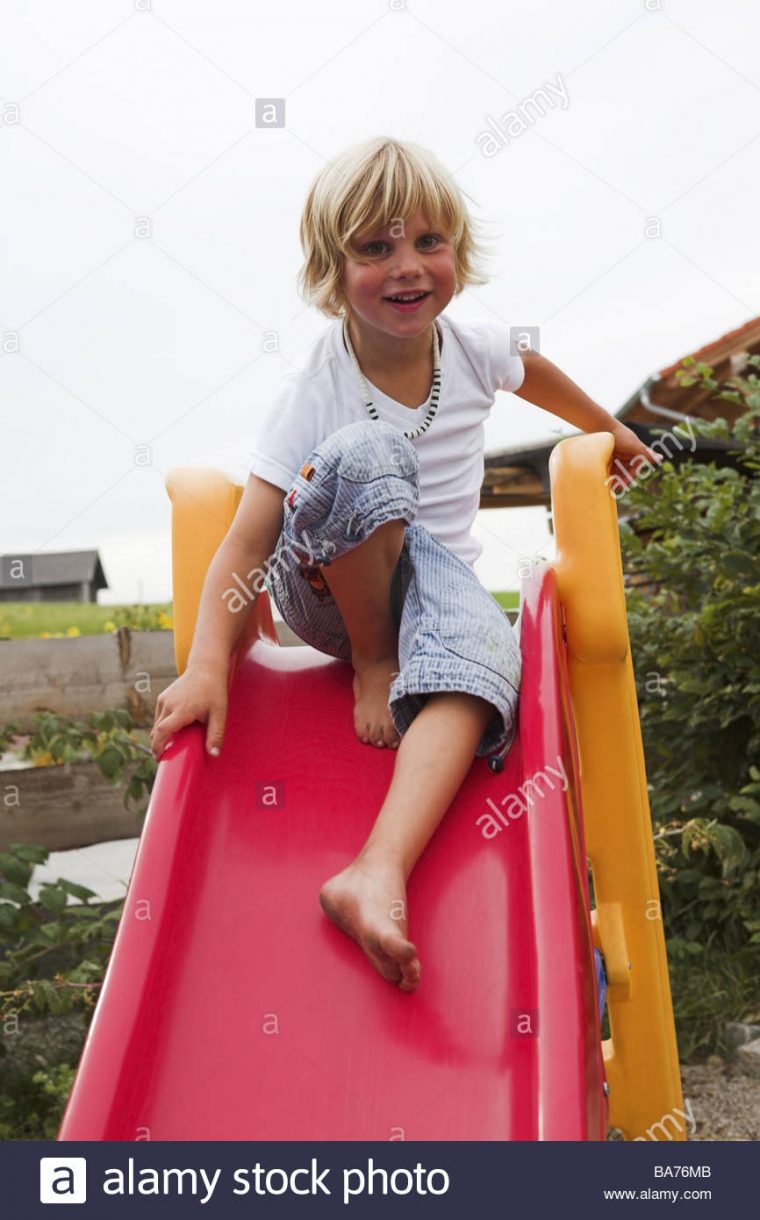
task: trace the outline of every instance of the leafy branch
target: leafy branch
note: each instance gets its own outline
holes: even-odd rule
[[[57,765],[82,761],[94,761],[103,775],[115,788],[125,784],[124,804],[127,809],[135,805],[142,811],[146,808],[157,770],[157,763],[151,751],[144,742],[144,730],[137,729],[129,712],[123,709],[115,709],[100,713],[92,713],[84,723],[64,715],[45,712],[35,716],[31,733],[27,735],[15,724],[7,725],[0,735],[0,748],[8,749],[20,738],[25,741],[21,756],[40,766]]]

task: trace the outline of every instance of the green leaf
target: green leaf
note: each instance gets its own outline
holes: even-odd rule
[[[105,777],[111,779],[115,779],[120,773],[123,766],[123,760],[117,749],[113,746],[109,745],[96,757],[96,761],[102,772]]]
[[[717,825],[708,831],[708,837],[721,863],[723,877],[727,876],[744,866],[748,858],[748,850],[740,834],[732,827],[725,825]]]
[[[27,891],[16,884],[11,882],[5,882],[0,884],[0,897],[16,903],[20,905],[27,905],[32,901]]]
[[[44,908],[58,914],[66,908],[67,904],[67,896],[65,891],[63,891],[56,886],[49,885],[45,885],[41,888],[38,901]]]
[[[59,990],[52,982],[46,979],[41,979],[39,983],[41,994],[49,1011],[54,1015],[60,1015],[65,1009],[65,1005],[60,995]]]
[[[49,942],[56,942],[59,938],[61,934],[60,927],[56,922],[51,924],[42,924],[37,931],[37,936]]]
[[[92,898],[97,898],[96,892],[88,888],[72,882],[58,878],[58,886],[73,896],[86,901]]]
[[[760,802],[747,797],[737,796],[729,798],[728,807],[734,811],[741,814],[753,822],[760,823]]]
[[[32,980],[29,984],[32,994],[32,1001],[38,1012],[43,1013],[46,1009],[46,999],[44,987],[42,981],[38,980]]]
[[[15,855],[26,861],[37,863],[45,863],[50,855],[49,850],[37,845],[31,844],[11,844],[11,851]]]
[[[9,881],[17,883],[22,886],[26,886],[31,875],[31,868],[26,862],[7,852],[0,853],[0,871]]]

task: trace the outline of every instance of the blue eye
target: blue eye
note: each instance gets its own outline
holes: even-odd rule
[[[362,253],[366,255],[372,256],[374,252],[372,248],[381,247],[386,247],[389,243],[381,239],[377,239],[362,246]],[[439,244],[441,239],[437,234],[431,233],[421,235],[417,240],[418,243],[423,242],[430,241],[435,244]],[[434,246],[427,246],[426,248],[430,249]],[[379,253],[382,251],[375,251]]]

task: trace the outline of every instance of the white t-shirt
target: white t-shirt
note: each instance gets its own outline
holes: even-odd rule
[[[498,390],[513,391],[520,388],[525,374],[521,357],[510,354],[509,329],[504,323],[490,319],[455,320],[442,313],[437,318],[441,336],[441,391],[437,411],[428,430],[411,441],[419,456],[420,500],[415,520],[471,567],[484,548],[470,533],[478,507],[484,472],[484,425]],[[369,418],[355,370],[343,340],[341,319],[337,319],[310,345],[300,366],[287,374],[265,413],[244,464],[251,473],[287,491],[304,461],[321,441],[346,424]],[[405,432],[424,422],[430,401],[413,410],[395,401],[368,382],[379,417]]]

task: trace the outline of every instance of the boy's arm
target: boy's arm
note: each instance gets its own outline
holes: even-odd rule
[[[563,419],[585,432],[608,431],[613,434],[615,446],[612,458],[625,466],[636,456],[660,464],[662,457],[641,441],[632,430],[594,401],[558,367],[539,353],[532,352],[522,355],[525,373],[522,385],[514,392],[519,396]]]
[[[226,673],[231,653],[258,595],[253,586],[260,574],[267,571],[282,528],[286,491],[254,475],[249,475],[234,520],[210,564],[202,592],[187,668],[207,668]],[[239,603],[240,585],[233,579],[236,573],[251,594],[243,607],[235,611],[231,605]],[[236,591],[235,599],[230,597],[229,590]]]

